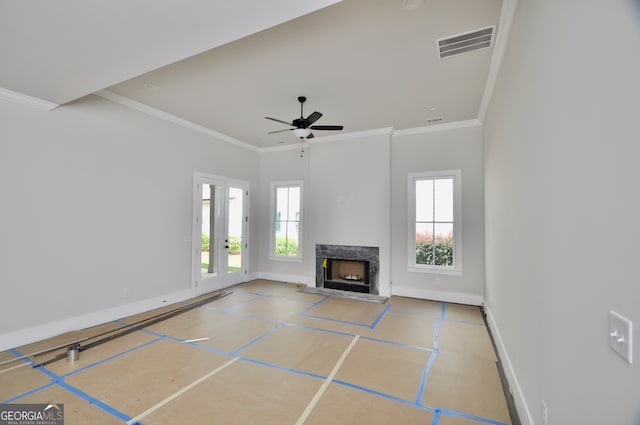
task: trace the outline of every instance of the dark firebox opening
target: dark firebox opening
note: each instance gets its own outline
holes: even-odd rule
[[[370,293],[369,268],[369,261],[334,259],[327,258],[324,277],[324,288],[344,290],[365,293]]]

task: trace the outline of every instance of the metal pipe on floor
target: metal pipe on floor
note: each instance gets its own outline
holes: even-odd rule
[[[134,324],[124,326],[119,329],[124,329],[116,334],[105,337],[82,346],[78,344],[75,348],[78,352],[85,351],[89,349],[126,335],[163,321],[216,300],[232,293],[230,292],[219,292],[211,297],[186,305],[175,310],[142,320]],[[66,352],[57,355],[51,359],[38,364],[33,365],[33,368],[44,366],[68,357],[68,353]],[[117,331],[117,329],[101,334],[104,335]]]

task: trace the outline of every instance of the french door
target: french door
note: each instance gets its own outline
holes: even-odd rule
[[[192,286],[197,294],[208,292],[230,286],[246,280],[248,264],[248,215],[248,183],[216,176],[195,172],[194,177],[194,189],[192,267]]]

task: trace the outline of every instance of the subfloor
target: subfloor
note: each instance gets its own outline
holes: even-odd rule
[[[510,424],[509,416],[496,365],[496,357],[479,308],[393,296],[385,305],[298,292],[297,285],[264,280],[257,280],[229,288],[230,294],[204,305],[82,352],[74,363],[65,358],[42,367],[31,367],[64,352],[65,348],[18,360],[18,357],[81,338],[83,333],[70,334],[0,353],[0,403],[64,403],[65,424],[215,424],[262,425],[391,424],[451,425]],[[144,316],[135,316],[87,330],[95,335],[144,321]],[[183,341],[203,338],[209,339],[193,342]]]

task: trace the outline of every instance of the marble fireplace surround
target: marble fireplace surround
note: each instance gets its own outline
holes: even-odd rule
[[[340,245],[336,245],[316,244],[316,287],[320,288],[324,287],[324,272],[322,263],[325,258],[331,259],[346,260],[368,261],[369,267],[369,278],[370,294],[379,295],[379,270],[380,266],[379,255],[379,247]]]

